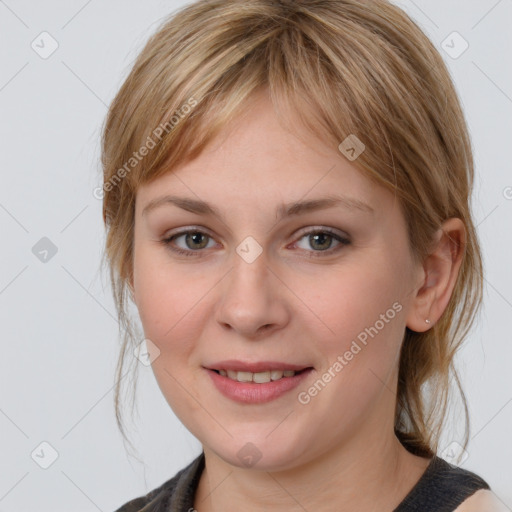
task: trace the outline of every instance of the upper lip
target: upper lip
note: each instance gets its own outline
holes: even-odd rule
[[[298,365],[276,361],[269,361],[247,362],[236,360],[226,360],[224,361],[220,361],[204,367],[212,370],[221,370],[244,371],[254,373],[263,372],[269,370],[287,370],[298,371],[312,367],[307,365]]]

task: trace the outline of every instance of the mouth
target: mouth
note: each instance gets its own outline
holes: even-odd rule
[[[268,362],[248,363],[231,360],[215,363],[204,368],[208,373],[214,385],[221,394],[234,401],[247,404],[265,403],[279,398],[298,386],[315,369],[311,366],[286,364],[282,362]]]
[[[263,384],[284,379],[293,377],[306,371],[312,369],[312,367],[308,367],[298,371],[290,370],[270,370],[259,372],[240,371],[221,369],[220,370],[214,369],[211,370],[222,376],[235,381],[247,383],[251,382],[259,384]]]

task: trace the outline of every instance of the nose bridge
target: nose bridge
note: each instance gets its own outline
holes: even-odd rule
[[[257,256],[253,247],[244,242],[236,250],[237,254],[233,256],[233,265],[227,285],[225,296],[241,305],[252,304],[254,309],[256,307],[261,307],[270,299],[268,287],[269,274],[271,275],[268,266],[268,259],[262,250]]]
[[[268,265],[268,261],[262,248],[258,249],[252,240],[245,240],[237,247],[236,252],[233,256],[233,264],[222,288],[222,296],[217,309],[216,316],[219,323],[230,326],[235,330],[247,335],[254,334],[263,326],[274,326],[283,322],[285,311],[281,295],[282,291],[278,280]]]

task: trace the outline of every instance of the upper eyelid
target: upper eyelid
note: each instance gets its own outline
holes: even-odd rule
[[[321,232],[325,231],[330,232],[333,234],[337,234],[341,237],[349,237],[348,233],[346,233],[335,228],[319,225],[314,225],[299,229],[294,236],[298,236],[300,234],[308,234],[315,231]],[[164,234],[163,237],[164,239],[182,235],[192,232],[200,232],[206,234],[212,238],[215,238],[215,234],[214,236],[209,229],[201,226],[196,226],[192,225],[192,226],[180,228],[176,231],[168,234]]]

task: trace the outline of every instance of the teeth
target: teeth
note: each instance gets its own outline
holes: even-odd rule
[[[240,382],[245,382],[266,383],[278,380],[284,377],[293,377],[297,372],[289,370],[275,370],[253,373],[244,371],[222,370],[218,370],[219,374]]]
[[[271,381],[270,370],[266,372],[254,373],[252,378],[253,382],[258,383],[266,383]]]
[[[238,372],[237,373],[237,380],[240,382],[251,382],[253,379],[253,374],[250,372],[246,372],[240,371]]]

